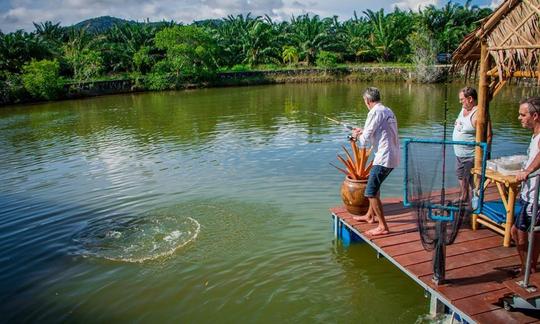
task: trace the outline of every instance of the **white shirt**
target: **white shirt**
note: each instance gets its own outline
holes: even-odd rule
[[[395,168],[399,165],[400,153],[397,124],[397,120],[391,109],[378,102],[368,113],[362,134],[357,138],[361,146],[368,146],[371,142],[375,155],[373,164],[383,166],[389,168]]]
[[[476,129],[472,122],[472,117],[476,112],[478,107],[474,106],[467,116],[464,116],[464,109],[462,109],[455,122],[452,139],[453,141],[476,142]],[[454,152],[457,157],[474,157],[475,153],[475,146],[459,145],[454,145]]]
[[[534,189],[537,179],[536,177],[533,177],[527,180],[522,183],[521,196],[522,199],[530,203],[530,208],[532,208],[532,203],[534,200]],[[524,169],[530,166],[530,165],[538,154],[540,153],[539,145],[540,135],[533,135],[529,146],[527,151],[528,159],[525,164]],[[532,211],[528,214],[532,215]],[[537,172],[532,173],[537,175]]]

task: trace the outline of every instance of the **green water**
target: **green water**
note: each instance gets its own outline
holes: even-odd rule
[[[24,106],[0,108],[0,269],[0,310],[4,321],[110,322],[115,321],[166,322],[270,323],[275,322],[415,322],[428,312],[428,302],[420,288],[386,260],[378,258],[367,244],[344,247],[333,240],[329,208],[340,204],[339,187],[343,177],[329,165],[347,142],[345,129],[304,111],[311,111],[362,126],[367,113],[360,94],[368,84],[322,84],[265,86],[122,95]],[[396,111],[401,137],[443,138],[445,85],[408,85],[404,83],[379,83],[384,103]],[[539,93],[537,88],[506,87],[491,105],[495,133],[494,156],[524,153],[531,133],[520,128],[517,118],[517,103],[522,97]],[[402,168],[393,172],[383,186],[383,197],[402,196]],[[460,85],[449,86],[449,133],[460,106],[456,95]]]

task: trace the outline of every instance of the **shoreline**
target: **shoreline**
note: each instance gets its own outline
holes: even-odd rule
[[[384,82],[427,83],[445,83],[449,65],[435,65],[432,70],[438,78],[433,82],[422,82],[417,80],[414,67],[380,66],[352,66],[329,68],[306,68],[271,70],[238,71],[218,72],[212,80],[196,83],[184,83],[179,86],[162,90],[151,90],[147,88],[142,80],[130,79],[124,79],[93,81],[82,83],[72,83],[64,85],[64,93],[54,100],[40,100],[29,97],[16,102],[4,102],[0,97],[0,108],[7,106],[15,106],[23,104],[34,104],[75,99],[81,99],[108,95],[166,91],[210,88],[280,84],[293,83],[357,82],[380,81]],[[521,80],[514,84],[537,86],[539,81],[535,78]],[[453,74],[450,81],[462,80],[466,77],[460,72]]]
[[[213,80],[199,83],[185,83],[178,87],[162,91],[222,87],[245,86],[272,84],[299,83],[346,82],[384,81],[391,82],[416,82],[413,67],[362,66],[362,67],[350,66],[352,67],[318,68],[290,69],[253,71],[223,72],[217,73]],[[115,80],[95,81],[81,83],[65,84],[64,92],[58,99],[47,101],[30,98],[16,102],[0,102],[1,106],[50,102],[126,93],[136,93],[156,91],[146,88],[142,81],[133,79],[119,79]],[[444,65],[435,66],[443,75],[448,66]],[[445,82],[444,78],[438,82]]]

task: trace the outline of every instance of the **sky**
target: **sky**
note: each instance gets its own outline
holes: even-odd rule
[[[101,16],[111,16],[133,21],[172,21],[188,24],[196,20],[222,18],[233,15],[252,13],[252,16],[267,15],[276,21],[284,20],[289,21],[291,16],[295,16],[307,13],[327,17],[338,16],[340,20],[346,20],[352,17],[355,10],[360,17],[365,9],[378,10],[382,8],[387,12],[397,6],[401,9],[411,9],[415,11],[420,7],[433,4],[439,8],[448,2],[444,0],[293,0],[0,0],[0,29],[4,34],[21,29],[30,32],[34,30],[33,22],[38,23],[48,21],[66,26],[72,25],[84,20]],[[472,0],[472,5],[495,8],[504,0]],[[464,0],[456,0],[452,2],[464,4]]]

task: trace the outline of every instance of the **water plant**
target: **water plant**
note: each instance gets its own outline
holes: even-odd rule
[[[359,147],[355,141],[351,140],[350,143],[351,144],[352,156],[349,152],[346,147],[342,145],[342,147],[345,153],[345,157],[338,154],[337,157],[340,162],[345,166],[345,169],[339,167],[331,163],[329,163],[341,172],[345,174],[347,178],[354,180],[365,180],[368,178],[371,168],[373,164],[373,160],[369,161],[369,157],[371,152],[370,148],[363,147]]]

